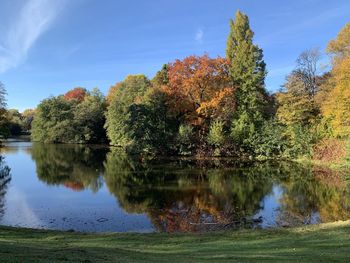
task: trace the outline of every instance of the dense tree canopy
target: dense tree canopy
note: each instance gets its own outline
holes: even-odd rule
[[[37,107],[35,117],[32,124],[31,134],[33,141],[51,142],[58,143],[89,143],[105,141],[105,133],[103,127],[105,121],[104,117],[105,103],[104,98],[100,92],[96,89],[84,96],[84,100],[80,101],[77,99],[67,99],[63,96],[53,97],[42,101]]]
[[[146,75],[130,75],[110,88],[106,98],[96,89],[90,92],[84,88],[77,87],[60,96],[52,97],[42,101],[35,110],[28,110],[22,113],[6,109],[4,87],[0,83],[0,121],[2,135],[21,133],[31,130],[32,140],[37,141],[63,143],[96,143],[109,141],[111,145],[121,147],[128,152],[155,155],[199,155],[259,157],[286,157],[293,158],[312,154],[316,144],[331,137],[336,137],[348,139],[350,135],[350,22],[329,44],[327,49],[332,59],[332,69],[328,72],[320,71],[321,52],[317,49],[309,49],[301,53],[297,59],[295,69],[288,75],[281,91],[271,95],[265,89],[266,66],[263,57],[263,52],[254,41],[254,33],[250,26],[248,16],[237,10],[235,19],[230,21],[230,31],[227,41],[226,58],[219,57],[211,58],[207,54],[200,56],[193,55],[164,64],[151,81]]]
[[[200,125],[204,122],[214,118],[228,118],[224,115],[229,115],[229,111],[234,112],[234,98],[233,96],[234,90],[229,84],[228,61],[222,58],[210,59],[207,54],[201,57],[194,56],[186,57],[183,61],[177,60],[169,65],[168,75],[169,83],[166,90],[169,95],[169,105],[172,111],[176,113],[183,113],[187,123],[196,125]]]

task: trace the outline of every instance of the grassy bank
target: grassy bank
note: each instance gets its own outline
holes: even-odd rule
[[[93,234],[73,233],[0,227],[0,262],[7,262],[131,262],[247,262],[263,261],[268,262],[287,262],[291,261],[304,262],[350,262],[350,221],[289,229],[248,231],[248,230],[233,232],[202,234],[179,234],[175,235],[159,234]]]

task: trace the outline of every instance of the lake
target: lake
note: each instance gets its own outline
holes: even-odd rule
[[[118,149],[99,146],[65,145],[57,145],[34,143],[22,141],[10,141],[4,143],[1,149],[0,186],[0,225],[45,229],[68,230],[94,232],[198,232],[246,228],[264,228],[287,227],[350,219],[350,185],[343,175],[325,169],[286,162],[243,163],[231,160],[191,161],[170,161],[159,163],[151,163],[128,156]]]

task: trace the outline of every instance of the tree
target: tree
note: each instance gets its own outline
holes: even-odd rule
[[[228,65],[226,60],[220,57],[213,59],[208,57],[208,54],[201,57],[195,56],[186,57],[183,61],[177,60],[169,65],[168,74],[169,82],[166,91],[169,95],[169,100],[168,105],[176,116],[183,116],[186,123],[201,126],[206,123],[208,124],[211,118],[221,118],[226,119],[234,110],[234,89],[229,84]]]
[[[336,39],[330,41],[327,47],[327,49],[328,53],[332,54],[335,58],[340,59],[348,57],[350,57],[350,38],[349,40],[350,33],[350,23],[347,23],[344,27],[339,33]]]
[[[35,114],[35,110],[33,109],[27,109],[23,111],[22,115],[23,121],[22,119],[23,125],[22,130],[26,132],[29,132],[31,130],[32,122],[34,118]]]
[[[34,119],[32,123],[32,131],[31,135],[33,141],[37,141],[49,143],[98,143],[106,140],[105,130],[103,128],[105,117],[104,118],[105,102],[104,98],[98,89],[94,89],[91,93],[87,92],[82,102],[77,99],[71,99],[67,100],[64,96],[52,97],[43,101],[38,105]]]
[[[62,95],[57,97],[53,97],[43,100],[38,106],[36,111],[36,115],[33,121],[32,126],[32,131],[31,136],[33,141],[38,141],[47,143],[49,142],[58,143],[63,142],[67,143],[70,142],[74,142],[75,132],[76,134],[76,128],[73,124],[74,116],[74,107],[75,101],[67,101]]]
[[[284,87],[285,91],[279,92],[276,96],[278,102],[277,117],[279,121],[288,127],[292,127],[294,125],[302,125],[302,126],[314,124],[319,113],[319,109],[315,102],[313,94],[310,94],[304,83],[302,78],[300,78],[300,72],[294,71],[287,77],[286,82],[283,87]]]
[[[76,106],[74,113],[74,124],[77,129],[77,134],[81,138],[77,138],[76,141],[88,143],[98,143],[106,141],[106,133],[103,127],[105,122],[105,114],[106,105],[105,100],[101,92],[96,88],[91,91],[92,92],[85,96],[85,99],[81,103]]]
[[[334,78],[335,86],[329,93],[326,100],[323,104],[322,111],[324,118],[328,121],[332,128],[333,135],[337,137],[350,137],[350,78],[349,80],[350,73],[350,57],[337,62],[337,65],[333,69],[333,74]]]
[[[248,16],[237,10],[235,21],[230,20],[230,33],[227,42],[226,57],[229,62],[229,69],[232,85],[236,87],[236,97],[237,109],[232,124],[232,135],[235,141],[242,145],[246,144],[245,140],[250,138],[262,123],[264,115],[264,108],[266,104],[267,94],[264,87],[264,81],[266,74],[266,66],[263,57],[263,52],[258,46],[253,43],[253,38],[254,34],[250,27]]]
[[[220,154],[220,149],[223,145],[225,141],[226,137],[225,139],[224,123],[223,122],[219,120],[216,120],[211,123],[207,139],[208,143],[214,147],[215,147],[214,154],[215,155],[219,156]]]
[[[127,148],[132,142],[133,138],[129,131],[126,123],[130,116],[129,108],[134,104],[140,104],[143,98],[148,90],[151,86],[151,84],[147,77],[143,75],[128,75],[124,81],[111,88],[110,93],[112,89],[114,94],[110,96],[109,104],[106,115],[106,120],[105,127],[107,130],[107,134],[110,141],[112,145],[121,146]]]
[[[23,120],[22,115],[18,110],[14,109],[8,109],[7,112],[6,116],[8,129],[9,129],[10,135],[15,136],[16,136],[20,135],[23,129]]]
[[[4,85],[1,81],[0,84],[0,136],[5,138],[9,135],[9,131],[7,126],[6,109],[7,104],[6,103],[6,97],[5,99],[6,94],[6,90]]]
[[[305,92],[308,93],[309,97],[313,99],[318,91],[319,87],[317,79],[318,79],[319,65],[319,61],[321,58],[321,52],[317,49],[311,49],[305,51],[301,53],[297,60],[297,67],[295,71],[295,75],[300,79],[304,86]]]
[[[168,64],[164,64],[162,67],[162,69],[157,72],[155,76],[152,80],[152,86],[157,87],[161,87],[167,85],[169,82],[169,76],[168,74],[169,70],[169,66]]]
[[[178,129],[179,123],[169,112],[169,109],[166,104],[167,98],[168,95],[161,89],[153,88],[146,93],[142,103],[133,104],[128,108],[129,116],[125,123],[126,124],[126,128],[133,142],[129,150],[136,152],[144,152],[152,154],[168,154],[174,151],[175,136]]]
[[[88,93],[86,89],[85,88],[77,87],[67,92],[64,96],[65,99],[70,100],[76,100],[78,102],[82,102],[87,94]]]
[[[350,137],[350,77],[350,27],[350,23],[348,23],[340,32],[336,38],[329,43],[327,50],[333,57],[332,81],[335,85],[333,89],[330,90],[322,107],[322,112],[325,119],[330,125],[334,136],[339,137]]]

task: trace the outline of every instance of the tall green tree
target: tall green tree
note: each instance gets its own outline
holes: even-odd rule
[[[267,94],[265,88],[264,82],[266,74],[266,65],[263,59],[263,50],[253,43],[253,38],[254,34],[250,27],[248,16],[237,10],[235,21],[230,20],[230,33],[227,42],[226,56],[230,63],[230,74],[233,86],[236,87],[236,99],[237,107],[234,119],[232,125],[232,135],[236,143],[238,143],[244,146],[258,129],[264,118],[264,111],[266,104]]]

